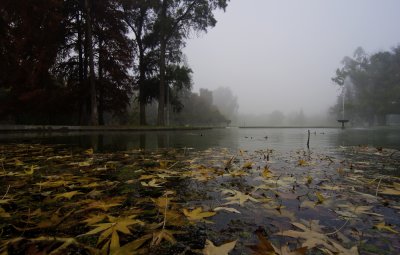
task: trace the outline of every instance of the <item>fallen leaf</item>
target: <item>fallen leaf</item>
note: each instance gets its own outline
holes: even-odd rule
[[[246,201],[260,202],[258,200],[249,195],[243,193],[239,191],[234,190],[224,189],[223,191],[222,189],[222,194],[232,194],[233,196],[224,199],[230,201],[224,204],[226,205],[231,204],[238,204],[242,206],[243,206]]]
[[[191,221],[198,221],[203,219],[204,218],[210,217],[215,215],[217,213],[215,212],[203,212],[201,207],[199,207],[191,211],[187,210],[189,209],[184,208],[183,211],[184,215]]]
[[[236,210],[238,209],[227,207],[217,207],[212,210],[214,211],[222,211],[220,210],[231,212],[240,214],[240,211]]]
[[[163,182],[156,179],[153,179],[147,183],[145,182],[141,182],[141,185],[145,187],[154,187],[158,188],[163,186],[160,186],[166,182]]]
[[[234,248],[236,244],[237,240],[223,244],[219,246],[215,246],[211,241],[207,239],[203,250],[203,254],[206,255],[228,255],[230,251],[232,251]]]
[[[136,254],[136,251],[147,241],[153,238],[153,235],[151,234],[147,234],[133,241],[126,244],[115,251],[112,255],[125,255]]]
[[[181,234],[185,232],[180,231],[176,231],[164,229],[160,229],[162,230],[157,231],[152,234],[152,239],[151,244],[152,246],[157,245],[158,245],[163,241],[161,240],[165,240],[172,244],[174,244],[177,242],[173,235],[176,234]]]
[[[1,206],[0,208],[0,217],[3,218],[7,218],[11,217],[11,215],[5,211]]]
[[[104,214],[99,214],[97,215],[90,215],[89,218],[86,219],[81,222],[83,222],[90,226],[102,221],[103,220],[108,216]]]
[[[246,169],[244,168],[248,169],[251,169],[253,164],[255,164],[253,162],[249,161],[247,162],[245,162],[242,167],[242,169]]]
[[[399,234],[399,232],[395,230],[390,226],[385,224],[385,222],[380,222],[382,223],[379,223],[373,226],[379,230],[382,230],[380,231],[384,230],[397,234]]]
[[[73,196],[80,194],[84,194],[84,193],[77,191],[72,191],[70,192],[63,193],[59,194],[56,194],[54,198],[56,199],[65,198],[70,200]]]
[[[128,227],[132,225],[138,224],[142,225],[144,224],[142,221],[134,219],[135,216],[123,217],[117,217],[107,216],[110,222],[106,223],[102,223],[94,224],[95,228],[88,232],[80,236],[88,235],[92,235],[96,234],[101,233],[98,240],[98,244],[102,243],[105,241],[107,242],[103,245],[103,249],[110,249],[110,253],[116,250],[120,247],[119,241],[119,237],[118,232],[120,232],[128,235],[132,234]]]

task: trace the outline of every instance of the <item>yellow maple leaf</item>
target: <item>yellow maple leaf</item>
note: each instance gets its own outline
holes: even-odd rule
[[[117,250],[120,246],[119,241],[119,236],[118,232],[120,232],[128,235],[132,234],[129,228],[129,226],[137,224],[143,225],[142,221],[134,219],[135,216],[123,217],[122,218],[118,217],[107,216],[110,222],[106,223],[102,223],[94,224],[95,228],[88,232],[80,236],[88,235],[92,235],[101,233],[98,240],[97,244],[99,245],[105,241],[105,243],[102,250],[110,250],[110,254]]]
[[[230,194],[234,196],[231,196],[224,199],[230,201],[224,204],[226,205],[231,204],[238,204],[241,206],[243,206],[246,201],[260,202],[258,200],[249,195],[236,190],[224,189],[222,191],[222,194]]]
[[[73,196],[80,194],[84,194],[82,192],[76,191],[70,191],[72,192],[68,192],[55,195],[54,199],[55,197],[55,199],[66,198],[70,200]]]
[[[91,156],[92,156],[94,152],[93,148],[91,148],[86,150],[85,149],[84,154]]]
[[[306,161],[303,159],[299,159],[298,161],[298,165],[301,166],[307,166],[308,165],[307,161]]]
[[[87,224],[88,225],[93,225],[99,222],[100,222],[105,219],[107,215],[103,214],[100,214],[96,215],[90,215],[89,218],[86,219],[81,222],[83,222]]]
[[[395,230],[390,226],[385,224],[385,222],[380,222],[382,223],[379,223],[373,226],[379,230],[382,230],[380,231],[384,230],[394,233],[398,234],[399,232]]]
[[[152,179],[152,180],[146,183],[147,182],[142,181],[141,184],[142,186],[147,187],[154,187],[158,188],[163,186],[160,186],[165,183],[165,182],[157,180],[158,179]]]
[[[253,162],[249,161],[247,162],[245,162],[242,167],[242,169],[247,168],[247,169],[251,169],[253,164]]]
[[[198,221],[203,219],[204,218],[210,217],[215,215],[217,213],[215,212],[204,212],[201,207],[199,207],[191,211],[187,210],[189,209],[184,208],[183,211],[184,215],[191,221]]]
[[[166,240],[172,244],[174,244],[177,242],[173,235],[176,234],[181,234],[185,232],[181,231],[177,231],[169,230],[163,228],[163,229],[157,231],[152,234],[152,238],[153,236],[151,243],[152,246],[158,245],[163,241],[161,240]]]
[[[22,160],[16,159],[14,161],[14,165],[16,166],[20,166],[24,165],[24,162],[20,161]]]
[[[263,170],[261,175],[265,178],[269,178],[273,177],[272,173],[267,165],[266,167],[265,165],[264,169],[265,170]]]
[[[321,204],[325,201],[325,197],[319,192],[317,190],[316,194],[318,201],[315,203],[320,204]]]
[[[11,217],[11,215],[5,211],[1,206],[0,209],[0,218],[7,218]]]
[[[232,251],[234,248],[236,244],[237,240],[223,244],[219,246],[215,246],[212,241],[211,241],[207,239],[203,250],[203,254],[206,255],[228,255],[230,251]]]

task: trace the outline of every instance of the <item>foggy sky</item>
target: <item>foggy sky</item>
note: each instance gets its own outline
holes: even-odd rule
[[[276,109],[287,113],[303,109],[305,114],[317,114],[326,112],[329,107],[333,105],[339,92],[337,87],[330,81],[344,56],[351,56],[358,46],[362,46],[368,54],[381,50],[388,50],[400,43],[399,20],[400,1],[396,0],[258,0],[231,0],[225,13],[221,11],[216,13],[217,25],[206,33],[199,36],[193,35],[184,51],[190,66],[193,70],[194,92],[202,88],[215,89],[220,86],[229,86],[239,99],[239,113],[269,113]]]

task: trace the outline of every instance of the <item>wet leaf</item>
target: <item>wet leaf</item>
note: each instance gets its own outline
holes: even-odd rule
[[[153,235],[151,234],[147,234],[133,241],[126,244],[115,251],[112,255],[129,255],[136,254],[136,251],[147,241],[153,238]]]
[[[73,196],[80,194],[84,194],[84,193],[77,191],[72,191],[70,192],[63,193],[59,194],[56,194],[54,198],[56,199],[65,198],[70,200]]]
[[[224,204],[226,205],[231,204],[238,204],[242,206],[243,206],[246,201],[260,202],[258,200],[249,195],[248,195],[236,190],[223,189],[222,192],[222,194],[232,194],[233,196],[224,199],[230,201]]]
[[[240,214],[240,211],[236,210],[238,209],[228,207],[217,207],[212,210],[214,211],[223,211],[221,210],[226,211]]]
[[[1,206],[0,209],[0,218],[7,218],[11,217],[11,215],[5,211]]]
[[[141,185],[145,187],[154,187],[159,188],[163,186],[160,186],[166,182],[163,182],[156,179],[153,179],[147,183],[145,182],[141,182]]]
[[[237,240],[223,244],[219,246],[215,246],[212,241],[211,241],[207,239],[203,250],[203,254],[206,255],[228,255],[230,251],[232,251],[234,248],[236,244]]]
[[[257,230],[256,232],[259,242],[257,245],[247,245],[253,252],[253,254],[260,255],[274,255],[276,254],[275,249],[268,239],[263,235],[261,231]]]
[[[253,162],[249,161],[247,162],[245,162],[242,166],[243,169],[251,169],[253,164],[255,164]]]
[[[143,223],[142,221],[134,219],[135,216],[125,217],[117,217],[107,216],[110,222],[106,223],[99,223],[92,225],[97,228],[95,228],[81,236],[88,235],[93,235],[101,233],[98,240],[98,244],[99,244],[106,240],[106,245],[108,244],[107,242],[110,241],[109,246],[111,252],[118,249],[120,245],[119,242],[119,238],[118,231],[127,235],[131,235],[132,234],[129,228],[132,225],[138,224],[142,225]]]
[[[268,178],[272,178],[273,176],[273,175],[269,168],[267,167],[269,166],[265,166],[264,170],[263,170],[261,175],[263,176],[261,177]]]
[[[164,240],[168,241],[169,243],[174,244],[177,242],[173,235],[176,234],[181,234],[185,232],[180,231],[176,231],[164,229],[160,229],[162,230],[157,231],[152,234],[152,238],[151,245],[153,246],[158,245]]]
[[[399,232],[395,230],[390,226],[385,224],[385,222],[381,222],[373,226],[375,227],[379,230],[382,230],[380,231],[384,230],[397,234],[399,234]]]
[[[199,207],[191,211],[187,210],[189,209],[184,208],[183,211],[184,215],[191,221],[197,221],[201,220],[205,218],[214,216],[217,213],[215,212],[204,212],[201,207]]]
[[[106,214],[100,214],[96,215],[90,215],[89,218],[86,219],[81,222],[83,222],[87,224],[88,225],[93,225],[104,220],[107,216]]]

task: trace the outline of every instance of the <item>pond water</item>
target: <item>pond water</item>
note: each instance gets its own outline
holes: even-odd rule
[[[0,224],[1,235],[11,239],[25,234],[35,237],[50,229],[58,236],[75,236],[80,243],[94,247],[95,239],[99,236],[97,248],[107,247],[110,239],[127,246],[146,237],[140,245],[151,254],[188,254],[204,249],[210,241],[218,245],[236,240],[231,254],[265,254],[266,242],[275,253],[283,248],[288,251],[307,246],[307,254],[400,254],[400,220],[398,216],[400,212],[400,129],[388,128],[361,129],[307,128],[226,128],[205,130],[149,132],[128,132],[14,133],[0,134],[0,182],[0,194],[5,194],[0,209],[0,216],[8,220]],[[122,215],[144,221],[144,227],[132,227],[132,235],[120,233],[105,235],[99,226],[123,224]],[[101,215],[100,220],[84,226],[82,222],[88,222]],[[308,130],[310,130],[310,150],[306,149]],[[155,240],[162,241],[161,245],[153,244]],[[62,215],[53,221],[55,213]],[[308,248],[309,240],[315,245]],[[35,247],[47,246],[35,243]],[[15,247],[31,247],[22,244]],[[39,218],[35,212],[40,209]]]
[[[349,146],[366,145],[374,147],[381,147],[395,149],[400,149],[400,128],[388,128],[351,129],[327,128],[235,128],[180,131],[158,131],[136,132],[103,132],[45,133],[12,133],[0,134],[0,143],[20,142],[27,143],[43,143],[75,145],[81,147],[91,147],[98,151],[119,151],[139,148],[146,149],[169,148],[191,148],[197,150],[201,150],[213,147],[216,148],[228,148],[232,150],[242,149],[243,150],[255,150],[272,149],[280,151],[286,151],[297,149],[306,148],[307,138],[307,130],[311,131],[310,142],[310,150],[330,150],[342,146]]]

